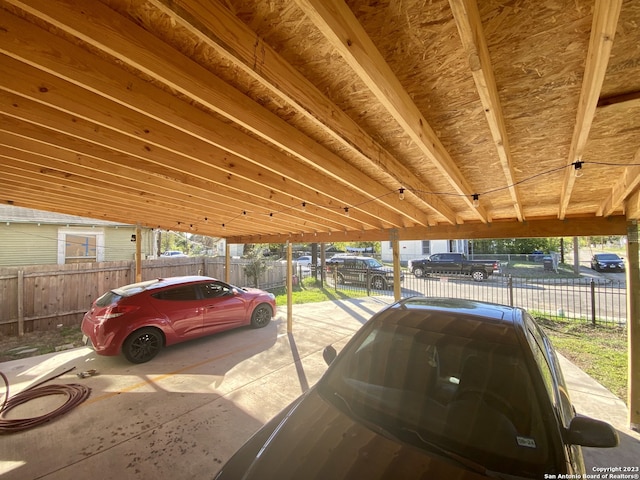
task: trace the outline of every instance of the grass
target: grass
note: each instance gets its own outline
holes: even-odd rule
[[[555,278],[580,278],[580,275],[575,273],[572,266],[563,263],[559,263],[557,272],[553,271],[545,271],[542,262],[533,262],[515,261],[507,263],[506,267],[502,267],[503,274],[526,278]]]
[[[627,333],[624,328],[599,324],[595,326],[591,324],[554,317],[545,317],[537,316],[537,321],[543,328],[550,338],[556,350],[622,400],[627,402],[628,376],[628,354]]]
[[[82,345],[82,334],[79,326],[64,326],[55,330],[51,330],[28,332],[22,337],[14,336],[0,336],[0,362],[50,353],[66,348],[78,347]],[[27,353],[22,353],[25,349],[34,351]]]
[[[313,303],[327,301],[335,301],[349,298],[366,297],[367,293],[365,289],[345,292],[336,290],[327,286],[321,287],[316,284],[315,279],[309,277],[302,280],[303,281],[293,288],[292,295],[292,304],[298,304]],[[287,292],[285,286],[277,289],[271,290],[276,296],[276,306],[287,306]]]

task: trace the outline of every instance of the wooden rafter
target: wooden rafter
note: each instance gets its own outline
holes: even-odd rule
[[[615,211],[624,206],[624,201],[634,193],[640,186],[640,166],[632,166],[624,169],[623,173],[611,189],[611,193],[603,202],[600,209],[596,214],[607,216],[612,215]],[[634,164],[640,163],[640,150],[638,150],[634,157]]]
[[[513,204],[517,219],[523,222],[522,204],[516,183],[507,133],[490,57],[477,5],[475,0],[449,0],[464,49],[465,48],[478,93],[484,109],[487,120],[502,167]]]
[[[447,180],[457,194],[461,196],[481,221],[488,222],[486,211],[481,206],[474,208],[472,195],[476,193],[470,186],[437,136],[390,68],[347,5],[341,0],[295,0],[322,33],[335,47],[354,71],[368,86],[380,102],[401,126],[406,133]]]
[[[209,45],[289,104],[360,158],[368,163],[369,168],[381,171],[388,175],[393,188],[404,187],[407,192],[407,201],[414,197],[416,206],[431,209],[443,217],[450,223],[456,223],[456,214],[436,195],[421,193],[425,188],[424,181],[418,178],[407,168],[367,134],[360,126],[277,53],[274,49],[260,39],[251,30],[220,3],[208,1],[150,0],[154,5],[168,14],[197,37],[199,41]],[[256,66],[256,51],[260,52],[260,64]]]
[[[332,179],[326,186],[335,192],[335,182],[356,191],[367,200],[346,204],[351,211],[358,210],[358,205],[367,201],[378,203],[382,208],[396,211],[385,215],[386,219],[397,226],[403,226],[399,216],[406,214],[406,204],[393,196],[387,196],[388,190],[353,168],[349,168],[333,153],[315,142],[277,116],[257,104],[226,83],[135,24],[130,23],[104,5],[98,2],[83,3],[80,9],[73,0],[52,3],[46,0],[7,0],[7,1],[101,50],[234,122],[291,155],[304,165],[321,171]],[[423,214],[412,220],[424,225],[428,224],[428,216]]]
[[[610,56],[622,3],[622,0],[596,0],[594,8],[591,34],[585,69],[573,135],[571,143],[560,201],[558,219],[564,219],[566,215],[572,193],[576,180],[572,166],[575,162],[582,161],[582,156],[586,146],[590,129],[592,124]]]

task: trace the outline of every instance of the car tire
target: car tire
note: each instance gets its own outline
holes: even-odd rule
[[[337,276],[337,283],[340,284],[345,284],[344,276],[342,274],[338,273]]]
[[[271,322],[272,314],[271,307],[266,304],[260,304],[254,310],[251,317],[251,326],[254,328],[262,328],[269,324],[270,320]]]
[[[122,348],[122,353],[129,362],[139,364],[147,362],[154,358],[164,346],[164,338],[162,332],[155,328],[147,327],[135,331],[128,336],[124,342]]]
[[[473,280],[477,282],[481,282],[487,279],[487,275],[488,276],[486,272],[482,270],[476,270],[471,273]]]
[[[371,283],[371,288],[375,290],[383,290],[387,289],[387,282],[384,278],[377,276],[376,276],[372,278]]]
[[[413,272],[414,276],[419,278],[425,276],[425,273],[422,267],[417,267],[413,269]]]

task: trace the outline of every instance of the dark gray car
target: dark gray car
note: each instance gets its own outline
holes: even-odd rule
[[[338,356],[331,346],[323,352],[330,367],[317,384],[262,428],[229,460],[219,473],[216,480],[308,479],[433,479],[528,478],[583,478],[585,471],[580,446],[612,447],[618,444],[617,432],[607,423],[577,415],[571,403],[558,361],[549,339],[524,309],[461,299],[415,297],[398,302],[376,314],[358,331]]]

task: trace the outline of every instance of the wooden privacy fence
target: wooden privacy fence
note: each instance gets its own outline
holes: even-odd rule
[[[25,332],[50,330],[58,327],[79,325],[85,312],[89,309],[91,302],[110,289],[135,282],[135,261],[119,261],[115,262],[83,263],[60,265],[43,265],[0,268],[0,335],[17,336]],[[142,280],[157,278],[186,275],[205,275],[225,280],[225,262],[223,257],[190,257],[147,260],[142,261]],[[264,289],[270,289],[283,286],[286,280],[286,262],[267,262],[267,271],[260,276],[257,287]],[[242,287],[253,287],[253,280],[246,276],[243,267],[250,261],[242,259],[231,259],[229,283]]]

